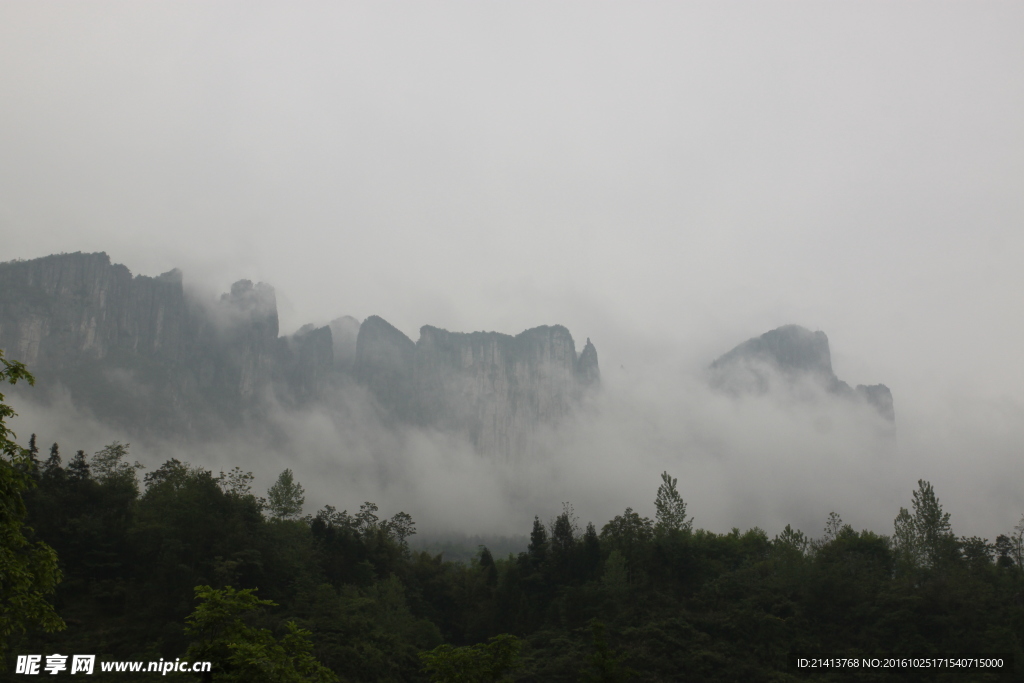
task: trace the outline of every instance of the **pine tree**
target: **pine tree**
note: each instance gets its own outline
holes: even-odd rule
[[[528,554],[531,564],[534,568],[538,568],[546,560],[548,553],[549,545],[546,528],[536,515],[535,517],[528,547]]]
[[[553,577],[556,582],[568,582],[575,573],[577,563],[576,558],[577,540],[579,535],[578,522],[570,503],[563,503],[563,513],[554,519],[551,525],[551,537],[549,542],[550,556],[550,561],[553,571]]]
[[[40,461],[38,457],[39,449],[37,445],[37,437],[34,432],[30,437],[27,451],[29,459],[32,476],[38,476],[40,468]]]
[[[585,579],[593,578],[599,568],[601,557],[600,543],[596,529],[591,521],[587,526],[583,535],[581,552],[582,558],[582,569]]]
[[[787,524],[782,533],[776,536],[772,543],[773,547],[782,550],[802,555],[806,554],[810,546],[810,542],[806,535],[801,531],[792,529],[791,525]]]
[[[59,452],[59,447],[57,443],[51,445],[49,456],[42,467],[42,477],[51,482],[64,480],[66,474],[61,466],[62,462]]]
[[[497,569],[492,554],[486,546],[481,546],[479,562],[479,567],[485,578],[485,582],[488,586],[492,587],[497,584]]]
[[[91,479],[91,467],[87,461],[87,457],[83,450],[78,450],[67,469],[69,479],[73,481],[84,481]]]

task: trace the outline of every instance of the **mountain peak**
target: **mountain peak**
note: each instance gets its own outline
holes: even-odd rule
[[[836,376],[832,368],[829,342],[826,334],[821,331],[812,331],[797,324],[787,324],[745,341],[711,363],[712,384],[718,388],[735,393],[766,393],[771,387],[773,373],[789,384],[806,378],[818,384],[828,392],[840,396],[857,398],[871,404],[886,420],[895,421],[891,391],[884,384],[870,385],[858,385],[855,390]]]
[[[813,331],[795,324],[788,324],[772,330],[740,344],[712,363],[712,368],[721,368],[726,367],[742,359],[748,360],[755,359],[769,363],[784,373],[811,373],[834,377],[831,362],[829,342],[825,333],[821,331]]]

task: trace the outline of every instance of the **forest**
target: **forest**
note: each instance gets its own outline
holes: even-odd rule
[[[484,546],[470,562],[447,561],[443,555],[409,549],[416,521],[404,511],[385,517],[374,503],[344,501],[303,516],[303,485],[286,469],[261,498],[252,474],[239,467],[218,473],[173,458],[150,472],[132,460],[130,446],[115,442],[94,453],[38,443],[34,435],[20,447],[4,421],[14,414],[0,393],[2,516],[0,520],[0,648],[9,680],[31,680],[15,673],[18,654],[93,653],[98,660],[211,661],[211,672],[164,674],[169,680],[255,681],[786,681],[1021,680],[1024,623],[1024,522],[993,539],[957,537],[932,485],[922,480],[895,516],[891,535],[854,529],[833,512],[816,537],[788,527],[772,535],[760,528],[719,533],[694,528],[676,478],[665,472],[653,482],[654,520],[628,509],[600,526],[581,523],[568,502],[553,520],[534,519],[526,552],[496,557]],[[796,668],[796,657],[1001,657],[1003,669]],[[154,680],[162,674],[99,671],[91,676],[96,680]],[[23,365],[1,358],[0,380],[31,381]]]

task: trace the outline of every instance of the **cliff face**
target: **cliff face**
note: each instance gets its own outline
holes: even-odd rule
[[[37,393],[51,394],[60,384],[69,389],[76,403],[105,420],[120,424],[128,420],[147,423],[179,421],[182,399],[175,386],[179,379],[166,369],[182,363],[191,336],[188,311],[179,271],[172,271],[156,278],[133,277],[126,267],[112,264],[106,254],[66,254],[28,261],[0,264],[0,348],[6,349],[9,357],[24,361],[39,379]]]
[[[530,329],[514,336],[492,332],[456,333],[430,326],[422,326],[417,343],[377,316],[366,319],[358,333],[355,361],[355,375],[395,417],[407,422],[467,434],[480,451],[509,455],[528,451],[531,439],[540,426],[555,424],[568,413],[586,391],[600,385],[596,351],[590,342],[578,359],[571,334],[562,326],[547,326]]]
[[[275,379],[287,388],[287,392],[293,403],[301,405],[314,401],[323,396],[330,384],[333,368],[333,343],[331,329],[327,326],[318,328],[309,324],[304,326],[292,336],[279,338],[275,356],[276,365],[273,369]]]
[[[318,351],[305,342],[293,351],[288,340],[279,343],[275,292],[271,287],[242,280],[216,302],[197,302],[185,294],[180,271],[174,270],[158,277],[134,276],[123,265],[111,264],[108,255],[74,253],[0,264],[0,345],[9,357],[24,361],[39,378],[39,394],[46,396],[61,386],[68,390],[76,404],[102,420],[133,432],[170,434],[191,431],[200,433],[242,421],[274,382],[283,385],[286,398],[307,396],[316,371],[308,367],[322,361],[329,371],[332,359],[323,360],[323,331]],[[324,327],[329,354],[331,332]]]
[[[333,360],[336,369],[342,372],[351,373],[353,369],[357,347],[357,340],[360,327],[359,321],[350,316],[343,316],[330,322],[329,326],[332,334]]]
[[[533,328],[515,336],[493,333],[453,333],[425,325],[416,344],[380,317],[372,316],[362,323],[345,316],[319,328],[309,324],[290,336],[280,336],[275,292],[271,286],[242,279],[216,301],[197,301],[184,290],[180,270],[155,277],[135,276],[104,254],[75,253],[0,264],[0,346],[10,358],[24,361],[39,379],[38,396],[66,388],[77,405],[129,433],[188,434],[197,436],[226,427],[258,424],[273,400],[293,407],[324,401],[332,389],[353,380],[367,387],[392,421],[465,433],[481,451],[491,453],[523,452],[538,425],[557,423],[586,392],[600,385],[597,352],[589,341],[578,358],[570,332],[561,326]]]
[[[750,392],[763,393],[770,389],[773,377],[779,377],[788,382],[810,380],[835,395],[867,402],[889,421],[895,420],[891,391],[883,384],[866,386],[860,384],[854,389],[835,375],[832,367],[828,338],[823,331],[811,331],[798,325],[786,325],[744,342],[714,361],[711,366],[712,383],[719,388],[736,393]]]
[[[412,384],[415,344],[403,333],[378,316],[371,316],[362,323],[358,332],[353,374],[357,381],[369,388],[378,401],[399,421],[410,421],[416,418],[418,403],[412,393]]]
[[[584,386],[579,380],[576,370],[578,360],[573,339],[566,328],[559,326],[545,326],[531,329],[514,336],[490,332],[454,333],[424,325],[416,346],[414,383],[420,404],[422,422],[467,432],[479,449],[507,454],[527,451],[537,427],[554,424],[565,416],[579,399]]]
[[[124,266],[111,264],[108,255],[100,253],[51,256],[35,260],[0,264],[0,347],[7,349],[9,354],[32,366],[44,365],[49,368],[65,367],[85,359],[103,359],[120,351],[176,359],[180,358],[187,335],[187,315],[180,271],[174,270],[155,278],[133,276]]]

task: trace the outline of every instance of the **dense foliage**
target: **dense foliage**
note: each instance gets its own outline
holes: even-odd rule
[[[11,636],[24,633],[33,626],[50,632],[64,628],[64,624],[48,601],[61,577],[54,551],[47,544],[26,538],[24,525],[27,511],[23,496],[35,483],[33,476],[37,469],[34,457],[34,436],[32,451],[19,447],[6,421],[16,413],[4,403],[4,395],[0,392],[0,672],[7,657],[7,645]],[[7,360],[0,350],[0,383],[34,382],[34,378],[20,362]]]
[[[468,563],[446,562],[442,556],[409,550],[416,524],[402,511],[386,520],[371,502],[350,513],[330,506],[301,518],[302,488],[287,469],[270,489],[267,501],[252,493],[253,475],[238,469],[219,474],[173,459],[142,476],[126,445],[115,443],[90,456],[79,450],[65,465],[57,443],[43,461],[33,439],[23,458],[12,446],[4,461],[4,479],[23,477],[24,485],[5,494],[5,535],[17,531],[45,564],[47,548],[55,549],[63,576],[52,602],[68,629],[41,612],[22,622],[30,631],[4,633],[8,664],[16,653],[97,653],[106,659],[145,660],[206,657],[216,662],[212,680],[395,681],[739,681],[846,680],[835,671],[800,674],[788,662],[791,652],[855,656],[891,654],[1009,653],[1024,663],[1024,523],[994,541],[957,537],[931,485],[923,480],[896,517],[892,537],[852,528],[833,513],[818,539],[787,527],[773,538],[759,528],[720,534],[694,528],[674,479],[664,472],[655,500],[654,521],[629,508],[602,526],[580,525],[569,504],[548,525],[535,517],[527,551],[497,558],[485,547]],[[39,600],[59,575],[44,566],[33,595]],[[859,672],[858,680],[909,680],[907,675]],[[928,680],[966,680],[956,671],[945,671]],[[122,673],[106,675],[111,680],[134,680]],[[976,670],[968,680],[988,680]]]
[[[796,675],[787,658],[791,651],[848,655],[888,653],[1013,653],[1020,657],[1024,628],[1022,527],[992,543],[980,538],[956,538],[930,484],[921,481],[908,509],[899,511],[892,538],[853,529],[833,514],[822,537],[814,540],[788,527],[772,539],[759,528],[722,534],[692,529],[674,480],[664,474],[655,521],[628,509],[603,526],[581,529],[569,505],[550,525],[535,519],[527,552],[496,558],[484,547],[471,563],[445,562],[442,556],[408,550],[407,539],[416,529],[407,513],[382,520],[375,505],[366,502],[353,514],[327,507],[303,519],[292,513],[297,483],[285,475],[291,503],[270,508],[251,492],[252,476],[239,470],[219,475],[173,459],[140,480],[125,445],[114,444],[89,457],[79,451],[65,467],[57,445],[32,474],[37,487],[25,491],[31,533],[56,549],[64,576],[54,604],[69,626],[63,633],[35,632],[17,641],[15,651],[99,652],[111,659],[168,659],[218,648],[197,646],[196,586],[207,599],[218,589],[233,597],[257,589],[264,609],[230,627],[278,653],[291,632],[307,631],[313,657],[345,681],[396,681],[437,680],[502,680],[496,676],[451,678],[451,671],[486,670],[486,644],[500,634],[515,634],[515,662],[502,659],[502,669],[521,681],[634,680],[783,680]]]

